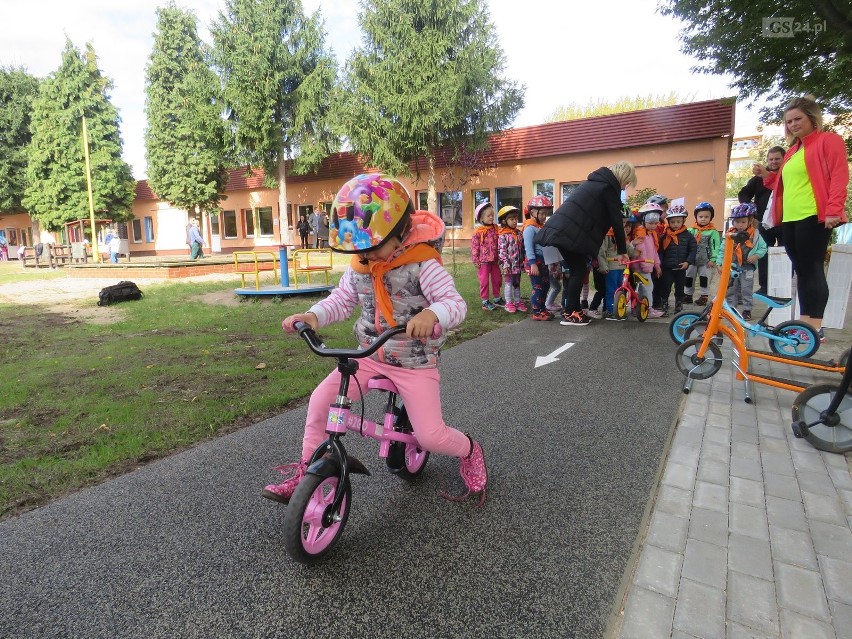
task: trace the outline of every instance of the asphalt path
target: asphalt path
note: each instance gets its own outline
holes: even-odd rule
[[[489,469],[488,499],[482,509],[441,499],[439,489],[463,491],[456,459],[433,456],[419,481],[410,485],[385,471],[374,442],[350,434],[346,439],[348,450],[366,464],[374,475],[353,477],[353,507],[343,536],[328,560],[312,568],[293,563],[285,552],[279,538],[286,507],[260,498],[260,488],[275,477],[269,467],[292,460],[299,450],[306,409],[297,409],[154,463],[0,524],[0,637],[170,638],[177,637],[367,637],[371,638],[500,637],[600,637],[610,618],[683,395],[666,323],[598,322],[584,328],[526,320],[447,350],[442,361],[444,413],[448,422],[482,441]],[[535,360],[565,346],[557,361],[535,368]]]

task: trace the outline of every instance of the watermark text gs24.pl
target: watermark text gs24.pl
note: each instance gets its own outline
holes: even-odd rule
[[[762,27],[761,34],[763,37],[780,38],[792,38],[801,35],[812,35],[816,36],[826,31],[827,27],[827,21],[807,20],[803,21],[790,17],[766,17],[762,19]]]

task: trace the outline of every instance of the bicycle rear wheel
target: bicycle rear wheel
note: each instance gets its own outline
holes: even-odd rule
[[[646,321],[648,317],[650,308],[650,302],[646,296],[642,296],[639,300],[638,304],[635,310],[636,316],[639,321],[642,322]]]
[[[852,451],[852,394],[847,390],[837,410],[839,421],[836,425],[817,424],[808,428],[804,438],[819,450],[835,453],[844,453]],[[838,386],[830,384],[817,384],[807,388],[795,398],[792,409],[792,415],[795,432],[800,421],[808,425],[821,419],[821,413],[827,409],[831,401],[840,390]]]
[[[710,378],[720,370],[723,361],[721,349],[711,341],[703,358],[698,355],[698,351],[702,343],[702,339],[691,339],[681,344],[676,353],[676,364],[681,373],[688,378],[702,380]]]
[[[423,471],[429,459],[429,452],[415,445],[402,442],[392,442],[386,461],[389,471],[406,480],[412,480],[418,477]],[[413,432],[405,407],[403,406],[394,426],[395,431],[409,434]]]
[[[686,341],[686,331],[691,325],[702,317],[702,314],[691,311],[684,311],[675,315],[672,319],[669,326],[669,335],[674,342],[679,345]]]
[[[805,358],[811,357],[818,351],[820,344],[819,336],[816,331],[811,325],[804,322],[794,320],[781,323],[774,327],[774,332],[791,342],[789,343],[769,338],[769,346],[771,351],[776,354],[792,357]]]

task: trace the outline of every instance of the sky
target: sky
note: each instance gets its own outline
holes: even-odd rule
[[[730,87],[730,78],[692,73],[696,61],[679,52],[680,23],[656,12],[657,0],[608,0],[584,3],[573,0],[488,0],[491,18],[506,59],[505,75],[525,85],[525,106],[512,125],[516,127],[540,124],[561,105],[616,99],[623,96],[667,95],[671,92],[698,100],[737,95]],[[79,50],[89,41],[93,43],[102,73],[115,83],[110,98],[120,115],[124,157],[138,180],[146,177],[144,138],[144,80],[156,25],[156,8],[166,4],[166,0],[45,0],[19,2],[3,1],[4,37],[0,39],[0,66],[21,66],[41,78],[57,70],[67,36]],[[306,12],[322,11],[328,44],[341,65],[362,39],[357,19],[359,0],[302,0]],[[209,42],[209,27],[224,7],[225,0],[177,0],[175,4],[196,14],[202,39]],[[736,135],[742,135],[756,131],[759,107],[737,102]]]

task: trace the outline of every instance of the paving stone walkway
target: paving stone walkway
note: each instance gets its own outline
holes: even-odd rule
[[[711,380],[694,382],[676,429],[651,513],[651,517],[614,635],[623,639],[697,638],[758,639],[852,639],[852,456],[821,452],[791,434],[791,406],[796,394],[760,384],[753,385],[754,404],[744,403],[743,382],[735,380],[730,364],[731,350],[723,348],[726,364]],[[852,345],[852,304],[844,330],[826,331],[830,341],[817,354],[822,360]],[[825,374],[809,375],[807,369],[772,363],[769,374],[806,381],[828,378]]]

